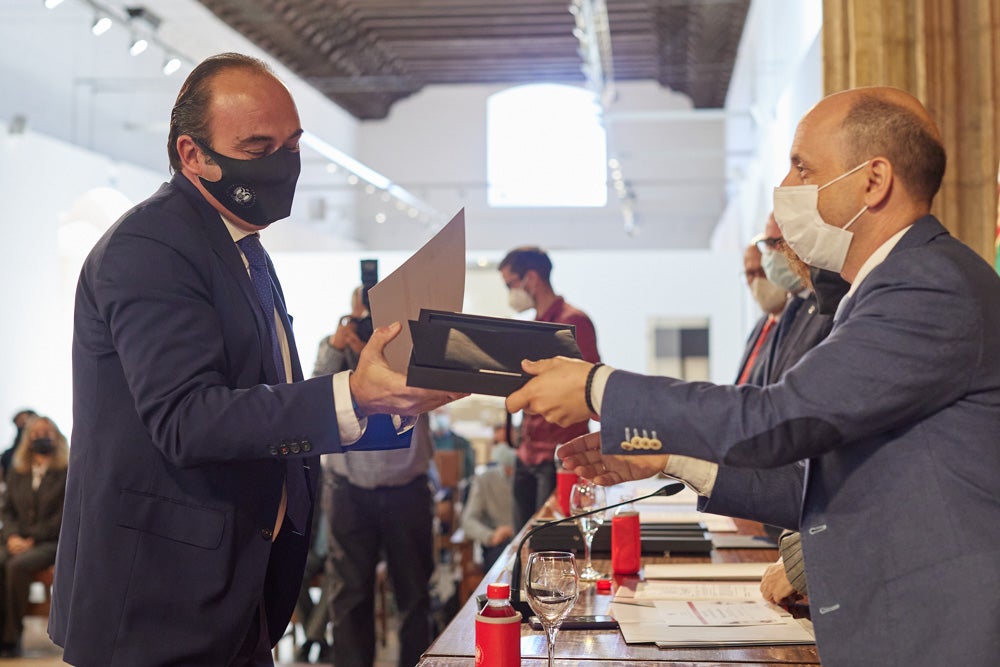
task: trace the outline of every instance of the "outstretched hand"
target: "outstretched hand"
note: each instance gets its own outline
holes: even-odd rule
[[[513,413],[523,409],[528,413],[541,415],[548,421],[565,427],[595,417],[587,406],[585,395],[586,378],[593,364],[581,360],[564,357],[556,357],[538,361],[522,360],[522,370],[536,377],[506,398],[507,411]]]
[[[557,448],[556,454],[562,461],[564,466],[579,475],[600,485],[609,486],[623,482],[648,478],[662,471],[669,461],[669,455],[618,455],[602,454],[600,432],[586,434],[573,439]]]
[[[768,566],[762,578],[760,588],[762,596],[768,602],[779,605],[793,603],[802,598],[789,581],[783,561],[780,557],[778,561]]]
[[[387,326],[376,328],[360,355],[357,367],[350,377],[351,394],[362,414],[391,414],[411,416],[430,411],[445,404],[468,395],[467,394],[410,387],[406,386],[406,377],[390,368],[384,354],[384,347],[400,333],[401,326],[398,321]]]

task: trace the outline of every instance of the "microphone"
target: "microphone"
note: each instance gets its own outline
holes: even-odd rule
[[[603,512],[627,504],[658,496],[671,496],[677,494],[686,487],[683,483],[678,482],[663,486],[655,492],[635,498],[631,498],[603,507],[540,524],[527,532],[517,545],[511,579],[511,603],[515,610],[521,612],[522,622],[526,622],[533,613],[526,600],[521,600],[521,580],[522,576],[521,559],[522,548],[527,540],[542,529],[571,521],[575,521],[577,518]]]

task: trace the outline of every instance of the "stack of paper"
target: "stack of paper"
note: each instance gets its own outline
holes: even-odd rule
[[[655,643],[661,647],[703,647],[788,644],[810,644],[815,642],[811,624],[806,620],[796,620],[781,608],[764,601],[759,591],[759,580],[763,564],[711,564],[646,566],[647,572],[650,567],[679,576],[675,579],[637,582],[633,587],[622,586],[618,589],[611,610],[627,643]],[[756,581],[744,581],[756,575]]]

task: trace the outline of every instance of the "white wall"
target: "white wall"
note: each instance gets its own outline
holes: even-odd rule
[[[91,152],[30,132],[18,136],[0,132],[0,199],[3,203],[4,262],[0,262],[0,278],[8,315],[0,332],[0,349],[4,350],[4,380],[0,388],[0,438],[14,437],[9,417],[23,405],[50,416],[67,434],[71,421],[71,385],[70,352],[73,290],[85,249],[75,252],[60,243],[60,227],[69,221],[70,211],[83,194],[94,188],[112,186],[134,203],[151,193],[162,179],[151,172],[119,164]]]

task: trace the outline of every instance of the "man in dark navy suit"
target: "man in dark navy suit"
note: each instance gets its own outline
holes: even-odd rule
[[[319,455],[364,446],[369,423],[384,421],[403,435],[416,415],[453,399],[456,395],[406,388],[404,376],[389,370],[381,350],[399,331],[398,323],[374,333],[354,372],[303,380],[281,287],[256,233],[289,214],[299,168],[300,121],[290,93],[263,62],[237,54],[221,54],[199,64],[184,83],[171,115],[168,151],[174,177],[153,196],[124,215],[96,245],[83,267],[77,291],[73,349],[74,431],[49,630],[69,664],[92,667],[271,665],[270,648],[282,635],[293,610],[310,541],[312,504],[319,488]]]

